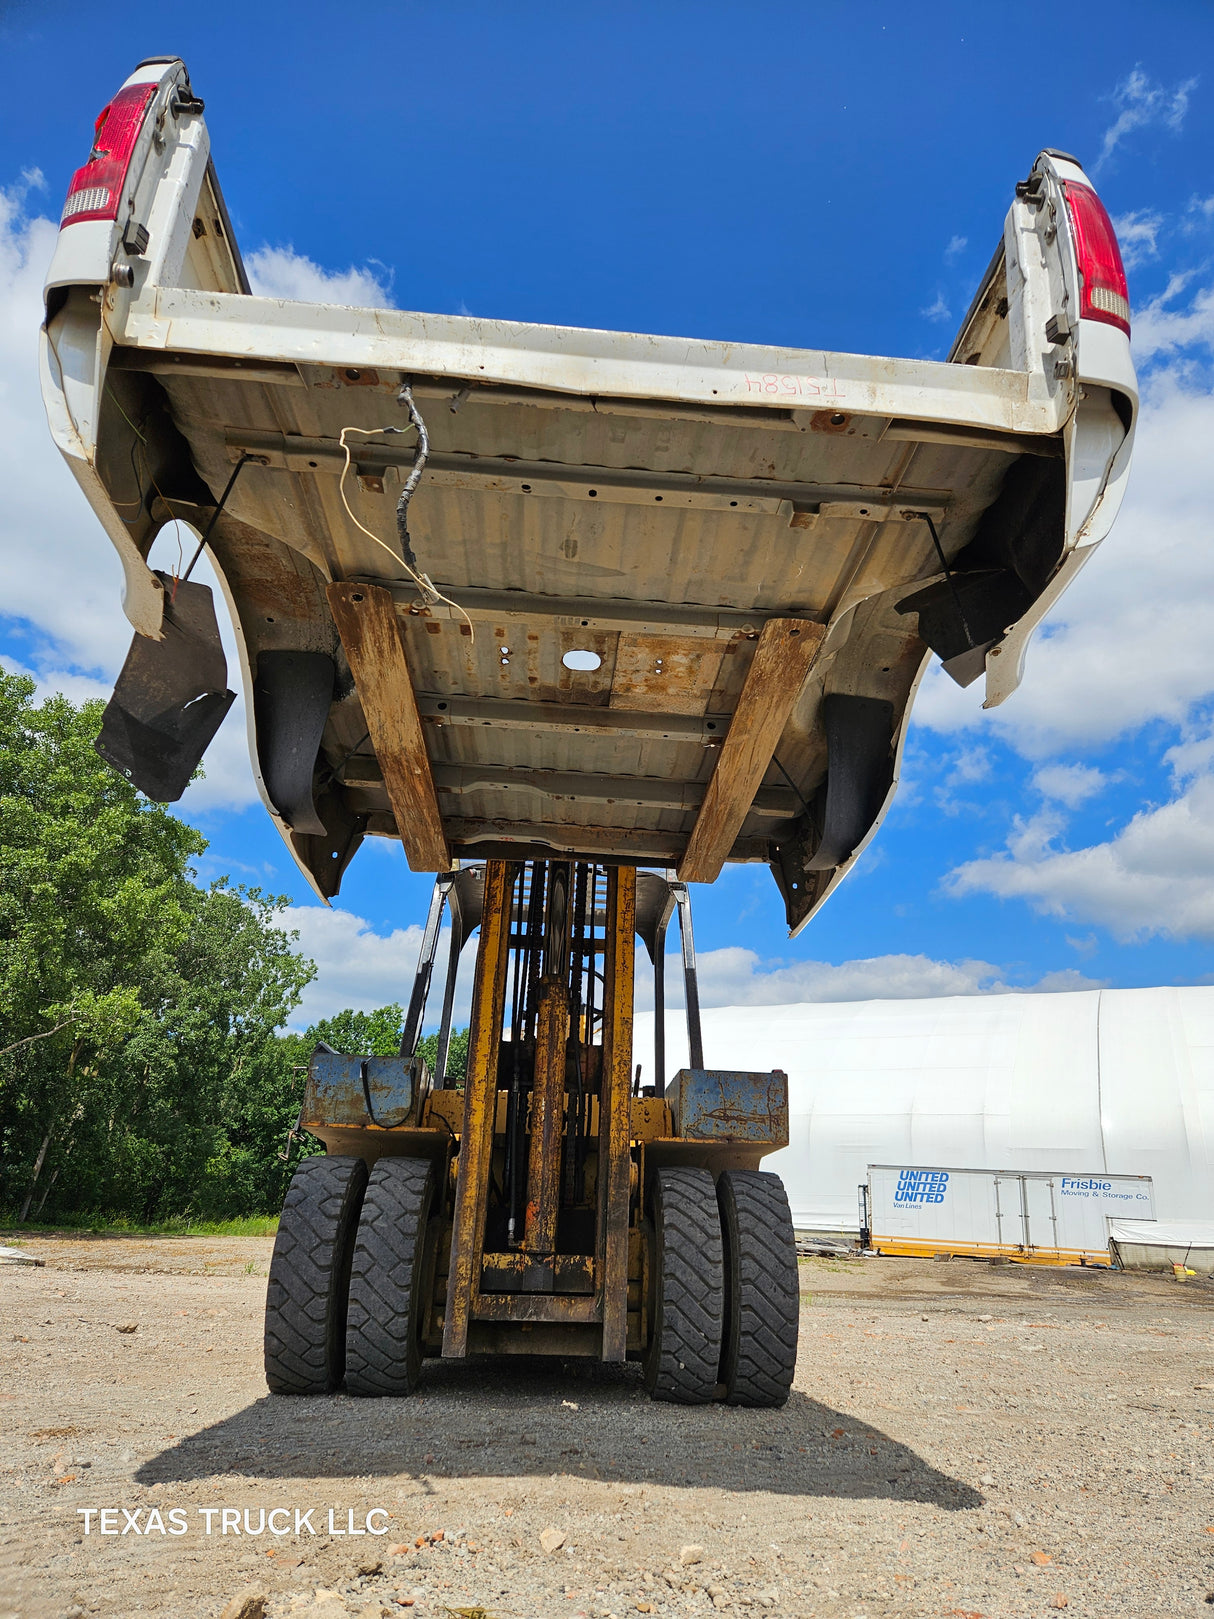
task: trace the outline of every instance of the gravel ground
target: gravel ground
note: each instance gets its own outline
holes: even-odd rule
[[[407,1401],[268,1399],[262,1382],[259,1333],[270,1239],[27,1238],[24,1245],[46,1268],[5,1267],[0,1279],[0,1616],[52,1619],[98,1614],[313,1619],[497,1614],[509,1619],[624,1619],[748,1610],[800,1616],[946,1616],[1200,1614],[1214,1597],[1214,1284],[1068,1270],[891,1260],[804,1262],[800,1365],[793,1395],[783,1412],[656,1407],[643,1394],[635,1370],[511,1361],[430,1367],[418,1396]],[[246,1531],[280,1507],[284,1535]]]

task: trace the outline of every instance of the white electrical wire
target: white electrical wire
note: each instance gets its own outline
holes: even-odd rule
[[[427,575],[416,570],[399,553],[370,530],[360,521],[351,508],[346,495],[346,479],[351,467],[352,450],[347,441],[347,434],[354,433],[364,436],[375,436],[381,434],[399,434],[406,431],[397,425],[365,430],[355,426],[343,427],[339,435],[339,443],[344,453],[345,459],[339,485],[339,490],[343,505],[349,517],[360,531],[389,554],[398,565],[402,566],[422,591],[428,601],[445,603],[461,615],[468,625],[471,639],[475,641],[475,628],[469,615],[459,604],[441,592]]]

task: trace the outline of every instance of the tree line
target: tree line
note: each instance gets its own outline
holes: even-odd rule
[[[308,1056],[319,1039],[348,1052],[393,1054],[399,1045],[403,1009],[394,1004],[369,1013],[346,1011],[297,1035],[284,1028],[316,970],[276,919],[286,899],[222,879],[200,888],[192,864],[208,846],[196,829],[143,797],[93,751],[103,705],[75,705],[59,694],[35,704],[33,681],[0,670],[0,1218],[50,1220],[113,1218],[148,1224],[183,1218],[222,1220],[278,1211],[296,1154],[320,1149],[306,1138],[284,1162],[288,1131],[298,1115]],[[452,1072],[460,1074],[466,1034],[452,1038]],[[433,1063],[434,1035],[422,1045]]]

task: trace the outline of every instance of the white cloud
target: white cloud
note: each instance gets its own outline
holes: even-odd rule
[[[1139,210],[1117,217],[1113,222],[1125,266],[1130,269],[1158,257],[1158,235],[1164,224],[1163,216],[1149,210]]]
[[[1116,88],[1111,98],[1120,109],[1117,117],[1104,133],[1101,150],[1095,166],[1097,171],[1107,161],[1121,142],[1135,130],[1152,125],[1160,125],[1174,133],[1179,132],[1188,108],[1189,97],[1198,80],[1192,78],[1171,89],[1151,81],[1141,69],[1136,68]]]
[[[1175,309],[1168,307],[1190,278],[1179,274],[1173,277],[1164,292],[1133,313],[1133,345],[1136,360],[1142,361],[1175,354],[1184,348],[1201,346],[1214,352],[1214,287],[1201,288],[1196,291],[1187,309]]]
[[[1007,992],[1014,987],[1005,982],[1002,969],[982,960],[940,961],[924,955],[896,954],[835,964],[817,961],[793,962],[761,959],[755,951],[735,946],[704,952],[697,957],[700,1004],[709,1007],[917,998]],[[672,954],[666,964],[667,1006],[683,1006],[681,960]],[[638,963],[636,1003],[639,1011],[649,1011],[653,1005],[651,970],[646,957]],[[1032,986],[1036,989],[1090,987],[1091,981],[1054,983],[1057,973]]]
[[[348,910],[315,906],[291,906],[277,915],[277,925],[299,934],[298,950],[317,964],[317,978],[305,989],[302,1003],[292,1016],[291,1026],[299,1029],[348,1008],[365,1012],[393,1002],[407,1004],[417,965],[422,936],[420,925],[392,929],[387,935],[378,935],[371,924]],[[441,983],[432,991],[431,1010],[440,1005]],[[445,960],[445,939],[438,959]]]
[[[963,692],[935,665],[922,686],[915,708],[916,722],[938,731],[990,731],[1033,759],[1109,741],[1156,718],[1184,724],[1194,705],[1214,689],[1214,641],[1209,628],[1210,602],[1214,600],[1214,546],[1211,542],[1211,513],[1214,509],[1214,395],[1183,383],[1178,368],[1157,373],[1145,389],[1130,486],[1117,524],[1030,646],[1022,686],[1001,708],[981,710],[981,682]]]
[[[934,322],[942,322],[951,319],[951,312],[942,292],[938,292],[934,302],[929,306],[922,308],[919,312],[921,316]]]
[[[1169,804],[1141,811],[1111,840],[1074,850],[1059,845],[1061,830],[1058,818],[1049,814],[1018,825],[1005,854],[968,862],[955,869],[946,881],[946,889],[957,896],[981,892],[1025,900],[1042,914],[1097,923],[1125,941],[1158,933],[1178,937],[1214,937],[1214,777],[1202,776]]]
[[[257,295],[295,301],[308,301],[360,307],[392,307],[390,287],[384,285],[372,269],[351,266],[345,271],[328,271],[289,245],[285,248],[263,247],[244,257],[252,289]]]
[[[944,254],[945,260],[951,262],[960,256],[968,245],[968,238],[955,234],[950,240]]]
[[[1076,764],[1052,764],[1038,769],[1033,776],[1033,785],[1047,799],[1058,801],[1073,809],[1101,791],[1107,784],[1109,778],[1097,768]]]
[[[812,961],[763,960],[756,952],[738,946],[702,952],[698,958],[699,994],[704,1007],[902,999],[1006,992],[1027,987],[1006,982],[1004,970],[983,960],[939,961],[924,955],[897,954],[836,964]],[[297,1030],[347,1008],[368,1011],[392,1002],[408,1005],[423,933],[419,924],[378,933],[370,922],[347,910],[317,906],[292,906],[277,914],[277,925],[299,933],[298,949],[317,964],[317,975],[290,1021]],[[453,1019],[456,1028],[468,1024],[476,945],[474,938],[465,949],[459,972]],[[443,929],[429,998],[425,1027],[435,1027],[441,1006],[449,933]],[[646,954],[638,948],[635,994],[638,1014],[653,1009],[653,973]],[[681,958],[675,953],[666,958],[666,997],[668,1009],[680,1010],[684,1003]],[[1096,982],[1069,971],[1051,973],[1030,987],[1041,991],[1093,987]]]

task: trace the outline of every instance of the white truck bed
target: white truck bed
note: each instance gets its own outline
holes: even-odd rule
[[[1091,185],[1074,159],[1044,152],[1010,206],[1001,243],[946,363],[287,302],[250,295],[211,164],[203,114],[179,60],[143,64],[121,93],[146,102],[113,219],[71,213],[73,195],[96,201],[89,165],[76,177],[48,282],[42,378],[52,431],[124,562],[126,613],[139,637],[159,639],[175,586],[145,564],[159,527],[178,516],[203,533],[239,633],[254,766],[266,805],[319,895],[331,898],[363,835],[399,836],[414,869],[438,870],[470,857],[564,857],[676,867],[686,880],[711,880],[726,859],[767,862],[796,931],[870,840],[892,796],[912,697],[933,647],[963,684],[984,675],[988,706],[1015,690],[1029,633],[1112,525],[1128,469],[1138,394],[1117,292],[1093,301]],[[409,425],[403,383],[428,427],[431,452],[407,515],[420,585],[397,546],[395,508],[416,453],[416,436],[371,431]]]

